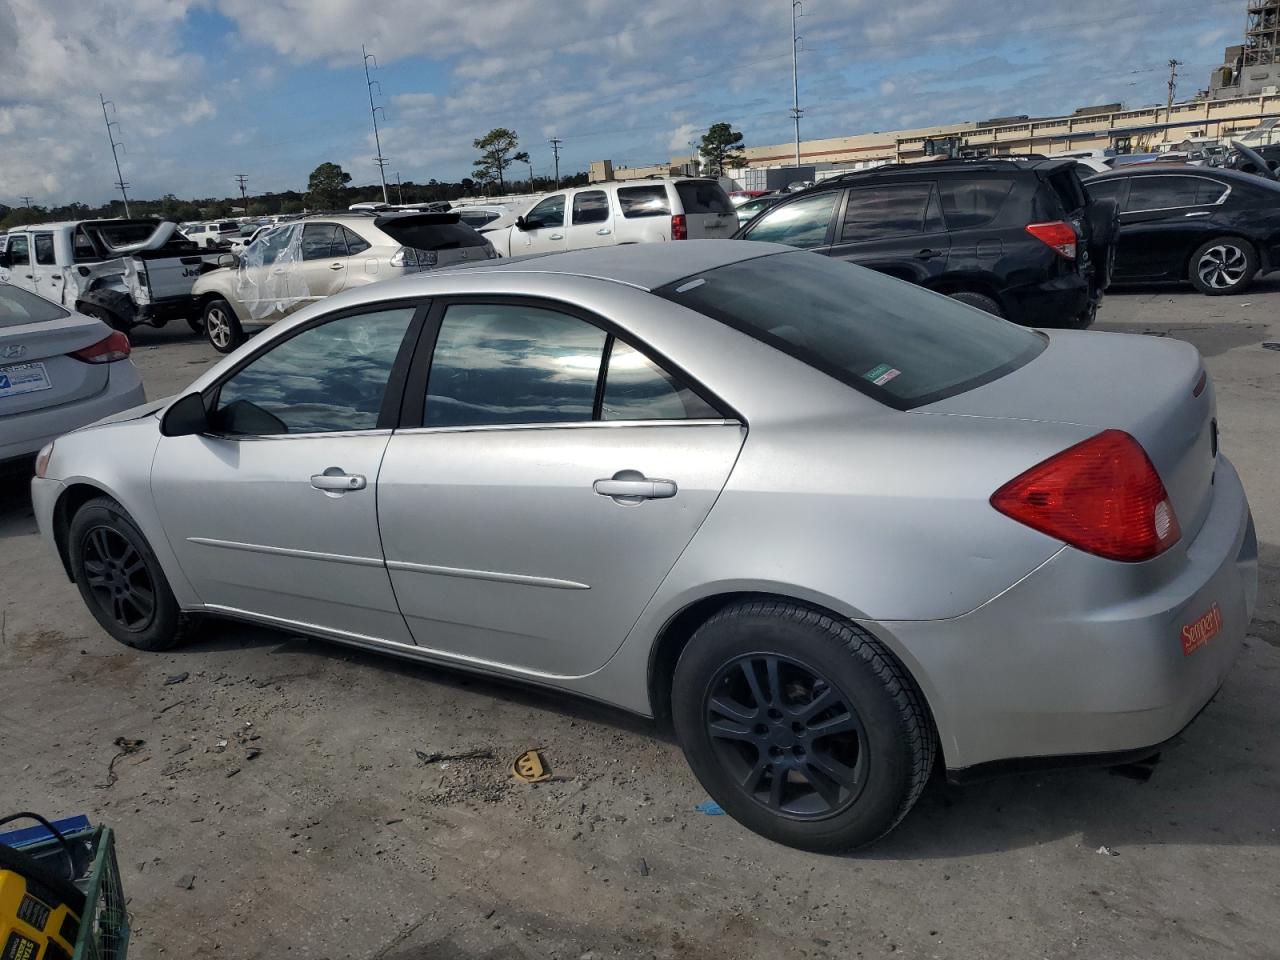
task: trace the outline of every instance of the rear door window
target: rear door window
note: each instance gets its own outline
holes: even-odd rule
[[[943,230],[939,217],[934,183],[920,183],[885,184],[878,186],[850,190],[841,230],[841,241],[846,242],[862,242]]]
[[[720,414],[696,393],[642,353],[619,340],[614,339],[609,354],[601,410],[601,420],[673,420],[718,418]]]
[[[960,229],[980,227],[991,223],[998,215],[1013,186],[1013,180],[1009,178],[952,179],[942,178],[938,184],[942,211],[948,229]]]
[[[49,233],[39,233],[33,235],[35,263],[39,265],[55,265],[54,236]]]
[[[826,243],[833,212],[840,195],[840,191],[830,191],[801,198],[779,205],[760,215],[752,224],[745,238],[756,241],[775,242],[803,248],[822,246]]]
[[[573,225],[601,223],[609,220],[610,216],[607,193],[599,190],[579,191],[574,197],[572,208],[572,221]]]
[[[624,217],[630,219],[671,215],[671,207],[668,197],[666,186],[661,184],[652,184],[643,186],[617,188],[617,197]]]
[[[371,244],[362,238],[353,231],[346,227],[342,227],[341,232],[346,244],[346,255],[352,256],[370,249]]]
[[[324,223],[309,223],[304,226],[302,238],[302,257],[304,261],[326,259],[347,256],[347,251],[337,233],[337,225]]]
[[[734,212],[734,207],[721,186],[716,181],[677,181],[675,187],[685,214],[728,214]]]
[[[1196,205],[1201,182],[1200,178],[1181,176],[1141,176],[1132,179],[1128,199],[1124,210],[1130,212],[1152,211],[1192,206]]]
[[[837,260],[802,252],[790,252],[734,263],[692,276],[656,290],[655,294],[717,320],[745,334],[770,345],[896,409],[909,409],[940,400],[996,379],[1029,362],[1045,348],[1044,336],[884,275]]]

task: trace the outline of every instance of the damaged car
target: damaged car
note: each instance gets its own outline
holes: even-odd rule
[[[78,312],[96,318],[124,334],[140,323],[160,328],[173,319],[186,319],[194,331],[199,331],[199,316],[192,294],[193,282],[207,268],[206,258],[195,244],[182,237],[173,221],[108,219],[50,223],[11,228],[0,256],[0,279]]]

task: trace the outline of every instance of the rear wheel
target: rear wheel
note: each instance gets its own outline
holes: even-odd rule
[[[206,305],[203,315],[203,326],[206,337],[215,350],[225,354],[234,351],[244,340],[242,328],[230,305],[224,299],[213,299]]]
[[[81,596],[93,616],[108,633],[122,643],[142,650],[155,651],[167,649],[177,644],[189,630],[190,621],[180,610],[157,558],[141,532],[116,501],[107,497],[99,497],[86,502],[72,517],[67,540],[72,571]]]
[[[188,317],[186,321],[193,333],[197,335],[203,335],[205,329],[202,317]]]
[[[1258,256],[1253,246],[1247,241],[1234,237],[1219,237],[1208,241],[1199,247],[1190,258],[1188,274],[1191,283],[1201,292],[1207,295],[1226,295],[1242,292],[1251,284],[1259,269]]]
[[[959,291],[949,294],[952,299],[984,311],[995,316],[1003,318],[1004,314],[998,303],[992,298],[983,294],[972,291]]]
[[[871,842],[891,830],[908,812],[927,782],[935,757],[935,735],[920,693],[897,661],[875,639],[824,613],[779,601],[748,601],[724,609],[701,626],[682,653],[676,667],[671,699],[677,737],[696,776],[712,797],[733,817],[754,831],[785,845],[822,852],[835,852]]]

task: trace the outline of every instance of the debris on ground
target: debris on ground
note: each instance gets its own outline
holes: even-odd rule
[[[640,858],[637,865],[639,874],[640,876],[645,877],[649,876],[650,871],[647,862],[644,858]]]
[[[1096,854],[1114,857],[1119,856],[1119,853],[1106,845],[1102,845],[1097,849]]]
[[[493,759],[493,751],[486,749],[476,749],[474,750],[451,753],[438,752],[426,753],[420,750],[414,751],[419,761],[424,764],[446,761],[486,759]]]
[[[179,877],[176,884],[179,889],[187,890],[191,890],[194,885],[195,875],[184,875]]]
[[[521,754],[515,758],[511,766],[511,772],[515,779],[523,783],[535,783],[549,779],[551,775],[538,749],[531,749]]]
[[[719,804],[712,800],[708,800],[696,805],[695,810],[709,816],[723,816],[725,812]]]
[[[251,760],[261,755],[263,753],[262,749],[257,747],[248,747],[245,753],[246,760]]]
[[[228,739],[220,739],[214,743],[214,752],[220,753],[225,751],[228,745]]]
[[[94,785],[100,789],[107,789],[113,786],[118,780],[118,776],[115,772],[116,763],[122,758],[138,751],[146,742],[141,739],[131,739],[121,736],[112,741],[118,750],[109,763],[107,782]]]
[[[185,682],[189,677],[189,672],[182,672],[177,674],[168,676],[164,681],[164,685],[173,685]]]

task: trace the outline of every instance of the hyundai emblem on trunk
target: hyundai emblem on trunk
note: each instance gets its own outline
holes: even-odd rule
[[[5,345],[0,351],[0,355],[5,359],[18,359],[24,356],[26,352],[26,345],[19,344]]]

